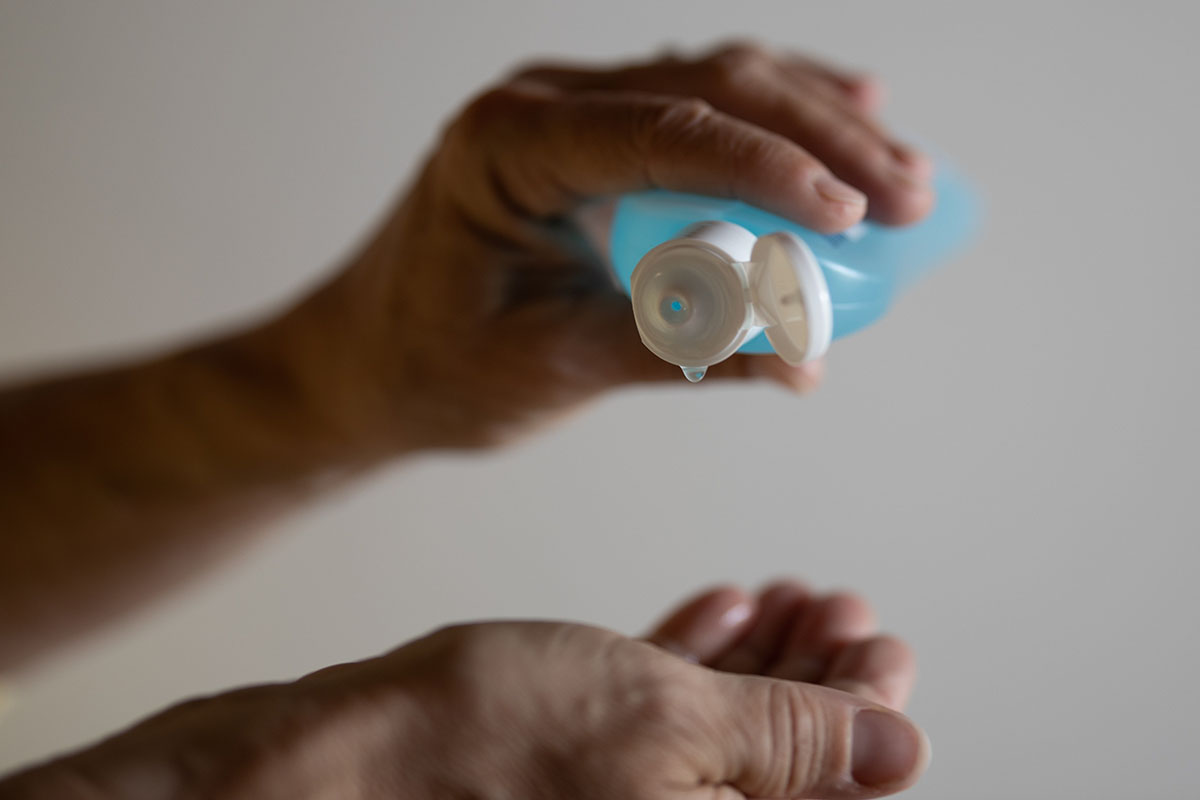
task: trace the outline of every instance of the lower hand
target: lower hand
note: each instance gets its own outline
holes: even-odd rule
[[[501,796],[704,800],[746,798],[867,798],[896,792],[916,781],[929,755],[921,732],[897,712],[913,683],[913,659],[903,642],[874,634],[870,610],[856,595],[810,596],[800,585],[786,581],[751,598],[735,588],[711,591],[682,606],[642,641],[575,624],[506,622],[449,627],[379,658],[325,669],[290,684],[256,687],[182,704],[86,751],[0,784],[0,797],[117,797],[141,800],[182,797],[277,798],[357,797],[361,798]]]

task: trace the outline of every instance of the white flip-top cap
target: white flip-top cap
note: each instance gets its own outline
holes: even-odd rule
[[[693,225],[676,238],[655,247],[642,258],[631,277],[631,294],[635,319],[643,344],[661,358],[681,366],[706,367],[724,360],[738,349],[754,328],[754,314],[750,302],[744,262],[749,259],[756,238],[748,230],[728,222],[710,221]]]
[[[728,222],[701,222],[645,254],[630,278],[634,316],[643,344],[662,359],[683,367],[691,380],[703,375],[703,369],[728,358],[750,338],[763,329],[776,352],[791,365],[821,356],[831,342],[832,315],[827,285],[816,258],[802,240],[786,231],[757,238],[748,230]]]
[[[815,256],[803,240],[788,232],[778,232],[759,237],[752,250],[749,271],[751,300],[764,328],[764,332],[774,349],[785,362],[794,366],[819,357],[827,351],[832,337],[832,311],[827,282]]]

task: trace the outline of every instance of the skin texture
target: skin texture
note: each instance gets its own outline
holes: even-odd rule
[[[415,181],[361,251],[301,300],[239,331],[157,356],[70,375],[30,379],[0,392],[0,670],[13,671],[160,594],[233,552],[274,517],[378,464],[423,451],[490,447],[530,434],[609,390],[630,384],[683,379],[640,344],[627,300],[569,222],[586,201],[652,186],[739,198],[825,232],[843,229],[865,216],[899,225],[919,219],[933,203],[928,159],[889,136],[873,115],[882,93],[876,82],[795,56],[735,44],[694,58],[674,55],[610,68],[531,64],[478,96],[447,124]],[[609,633],[568,625],[476,626],[436,635],[388,656],[293,684],[244,690],[176,708],[70,762],[72,766],[39,770],[84,796],[211,796],[203,785],[257,797],[295,780],[344,796],[386,797],[413,792],[483,793],[426,773],[456,747],[480,751],[480,782],[542,780],[545,757],[557,764],[551,785],[577,793],[625,793],[621,752],[659,792],[706,789],[718,795],[867,796],[847,782],[847,725],[867,700],[896,706],[912,681],[896,664],[912,661],[899,641],[865,641],[861,602],[849,596],[811,602],[794,586],[754,600],[745,644],[711,655],[695,642],[721,628],[684,625],[654,649]],[[794,368],[773,357],[736,356],[710,369],[708,381],[761,378],[802,393],[820,382],[820,364]],[[533,743],[544,726],[579,759],[482,747],[518,729]],[[776,702],[812,688],[796,680],[821,681],[850,691]],[[568,725],[594,714],[600,727],[575,740]],[[711,667],[718,673],[663,654],[664,646]],[[629,740],[612,732],[632,727],[654,733]],[[630,699],[664,695],[646,711]],[[619,669],[588,673],[610,656]],[[563,674],[585,676],[584,684],[561,683]],[[416,744],[439,742],[436,759]],[[609,706],[632,715],[607,719]],[[702,717],[679,716],[695,703]]]
[[[915,781],[928,758],[928,746],[919,730],[895,711],[913,682],[913,661],[899,640],[874,635],[870,609],[859,597],[843,594],[815,597],[795,581],[775,583],[753,597],[731,586],[708,591],[681,606],[641,641],[582,625],[544,622],[492,623],[446,628],[379,658],[328,668],[289,684],[255,687],[181,704],[93,748],[0,782],[0,798],[287,798],[509,797],[546,798],[687,798],[873,797],[897,791]],[[858,686],[857,695],[827,687]]]

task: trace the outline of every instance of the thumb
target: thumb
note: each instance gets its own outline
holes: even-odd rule
[[[825,371],[825,363],[822,358],[794,366],[787,363],[776,355],[736,354],[725,361],[713,366],[709,371],[712,378],[767,379],[799,394],[809,394],[818,388],[823,380]]]
[[[927,737],[907,717],[853,695],[820,686],[760,677],[713,673],[718,686],[712,730],[720,732],[707,756],[710,767],[721,771],[714,781],[731,785],[749,798],[869,798],[891,794],[912,785],[926,768],[930,753]]]

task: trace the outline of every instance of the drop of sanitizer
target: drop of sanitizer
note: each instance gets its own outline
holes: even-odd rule
[[[705,366],[693,367],[685,366],[681,366],[684,375],[689,382],[694,383],[700,382],[705,376],[707,369]]]

